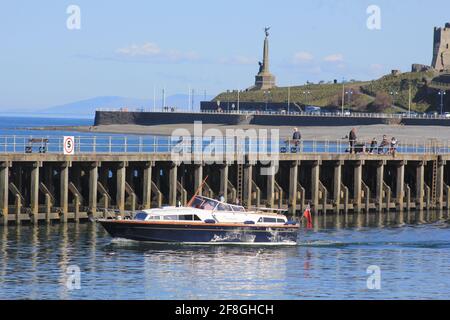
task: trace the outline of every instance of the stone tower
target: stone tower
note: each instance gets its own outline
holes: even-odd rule
[[[270,28],[265,28],[265,36],[263,54],[263,62],[259,62],[260,68],[258,73],[255,77],[255,85],[250,89],[255,90],[266,90],[275,87],[275,76],[270,73],[269,68],[269,39],[268,41],[269,32],[268,32]]]
[[[432,67],[438,71],[446,71],[450,70],[450,23],[446,23],[445,28],[435,27],[434,30],[434,41],[433,56]]]

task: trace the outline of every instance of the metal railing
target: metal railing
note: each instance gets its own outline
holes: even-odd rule
[[[441,115],[437,113],[417,113],[413,111],[400,113],[384,113],[352,112],[346,111],[343,113],[339,111],[333,112],[311,112],[289,111],[291,112],[283,111],[275,111],[265,110],[261,111],[251,110],[223,110],[219,111],[215,110],[208,110],[192,111],[181,109],[176,109],[168,111],[139,108],[121,108],[117,109],[111,108],[102,108],[95,111],[118,112],[153,112],[176,113],[186,113],[209,114],[219,114],[242,115],[284,115],[310,117],[337,117],[354,118],[399,119],[409,118],[416,119],[433,119],[450,120],[450,114],[446,113]]]
[[[259,140],[255,138],[228,138],[212,137],[194,138],[188,137],[184,138],[163,136],[76,136],[75,141],[74,154],[97,154],[140,153],[212,153],[216,154],[235,153],[241,154],[260,153],[307,153],[344,154],[349,152],[350,148],[348,140],[344,139],[328,140],[303,140],[299,142],[283,139],[277,141],[269,140]],[[41,153],[47,153],[62,154],[64,138],[60,136],[51,136],[41,137],[12,135],[14,136],[0,136],[0,154]],[[431,140],[427,141],[411,140],[399,141],[395,148],[395,153],[414,154],[450,154],[450,140],[443,141]],[[390,145],[383,147],[378,146],[371,148],[369,143],[362,143],[355,144],[355,153],[389,154],[393,151]]]

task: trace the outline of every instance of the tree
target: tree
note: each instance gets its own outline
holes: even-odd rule
[[[392,104],[392,99],[390,95],[386,93],[382,92],[376,95],[375,99],[371,105],[370,110],[376,112],[385,112]]]

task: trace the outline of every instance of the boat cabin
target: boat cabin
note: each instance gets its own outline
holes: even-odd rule
[[[134,220],[149,221],[185,221],[211,223],[232,223],[255,224],[285,224],[289,222],[284,215],[269,213],[258,211],[246,211],[243,206],[225,203],[220,201],[202,196],[195,196],[187,207],[166,207],[155,209],[150,209],[137,212],[134,217]]]

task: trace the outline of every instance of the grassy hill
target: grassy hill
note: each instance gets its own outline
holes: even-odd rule
[[[409,99],[409,88],[411,88],[411,99],[412,97],[411,110],[418,111],[437,110],[439,104],[437,93],[429,90],[428,84],[435,76],[433,72],[419,72],[415,73],[405,73],[397,75],[388,75],[376,80],[361,82],[356,81],[345,83],[345,92],[353,92],[353,95],[346,94],[345,99],[345,108],[355,111],[366,112],[376,111],[391,112],[396,112],[408,109]],[[326,83],[322,84],[312,84],[290,87],[290,101],[301,106],[308,105],[314,105],[322,107],[341,107],[343,87],[342,84]],[[287,102],[288,98],[288,87],[278,87],[270,90],[270,94],[263,91],[244,91],[240,92],[240,101],[247,102],[265,102],[267,99],[270,102]],[[237,91],[232,92],[224,92],[215,97],[212,101],[235,101],[237,98]]]

